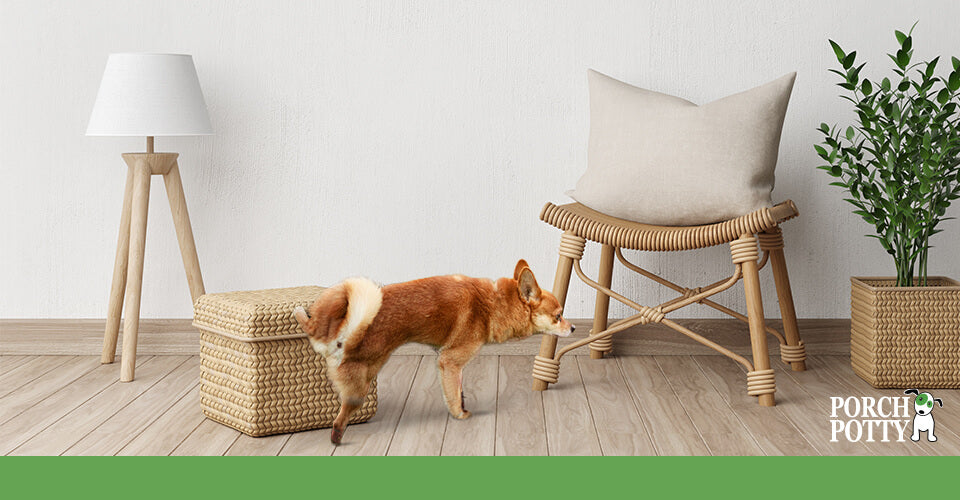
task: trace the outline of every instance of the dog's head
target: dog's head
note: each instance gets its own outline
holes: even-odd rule
[[[569,336],[576,328],[562,317],[562,306],[553,294],[540,288],[526,260],[520,259],[516,265],[513,278],[517,283],[517,292],[522,303],[529,309],[531,322],[534,328],[533,333],[544,333],[564,337]]]
[[[925,392],[921,393],[916,389],[909,389],[903,392],[906,394],[912,394],[916,395],[914,402],[916,414],[921,416],[930,414],[933,410],[935,401],[941,408],[943,405],[941,399],[933,397],[931,393]]]

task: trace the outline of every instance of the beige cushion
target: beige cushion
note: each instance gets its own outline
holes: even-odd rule
[[[590,69],[589,76],[591,123],[588,152],[588,168],[569,196],[590,208],[619,218],[658,225],[699,225],[731,219],[771,205],[771,196],[783,122],[796,73],[791,73],[764,85],[699,106],[683,99],[635,87]]]

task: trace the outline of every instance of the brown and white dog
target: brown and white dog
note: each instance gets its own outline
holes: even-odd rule
[[[485,343],[524,338],[539,332],[567,337],[575,328],[561,316],[562,308],[552,293],[541,289],[527,263],[520,259],[515,268],[513,278],[501,278],[496,281],[466,277],[460,275],[432,277],[380,287],[366,278],[348,279],[326,290],[309,308],[309,313],[299,306],[295,311],[296,319],[307,334],[315,351],[325,357],[330,376],[341,397],[342,406],[331,431],[331,441],[339,445],[352,413],[360,407],[372,381],[395,349],[408,342],[427,344],[438,349],[438,361],[444,397],[451,416],[460,419],[468,418],[471,414],[463,408],[462,370]]]

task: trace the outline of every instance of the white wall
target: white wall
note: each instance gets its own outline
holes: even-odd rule
[[[953,1],[658,2],[652,1],[340,1],[0,1],[0,318],[105,317],[125,172],[119,153],[144,149],[143,139],[84,137],[85,129],[108,52],[130,51],[193,53],[216,132],[215,137],[157,138],[157,149],[181,153],[181,169],[208,292],[332,282],[359,273],[385,283],[450,272],[493,277],[508,274],[519,256],[529,260],[546,288],[552,283],[559,232],[537,220],[544,201],[562,202],[585,167],[588,120],[586,68],[595,68],[627,82],[705,102],[767,81],[793,70],[799,72],[783,133],[775,199],[795,199],[803,216],[784,226],[797,309],[802,317],[847,317],[850,275],[893,275],[892,264],[832,186],[813,151],[818,125],[850,118],[827,69],[835,63],[826,39],[831,37],[870,62],[865,73],[888,72],[885,54],[894,48],[893,30],[920,21],[915,34],[917,58],[960,54],[960,3]],[[152,189],[142,307],[142,317],[190,317],[190,299],[161,181]],[[730,270],[728,249],[720,247],[684,255],[631,254],[636,261],[690,286],[712,281]],[[930,273],[960,277],[960,223],[949,221],[935,241]],[[669,297],[636,277],[617,276],[614,284],[648,303]],[[592,317],[592,292],[575,283],[568,298],[567,317]],[[765,276],[767,316],[777,316],[771,279]],[[729,292],[720,302],[743,307],[739,292]],[[598,252],[588,253],[583,268],[595,273]],[[687,316],[714,317],[710,309],[686,312]]]

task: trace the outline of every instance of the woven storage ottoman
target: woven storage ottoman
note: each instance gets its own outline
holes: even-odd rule
[[[252,436],[259,436],[331,426],[340,408],[339,397],[326,375],[325,361],[312,348],[293,315],[294,307],[308,307],[321,293],[324,288],[313,286],[202,295],[196,302],[193,323],[201,332],[201,406],[205,416]],[[350,423],[364,422],[375,414],[377,403],[376,380],[362,407],[351,416]]]
[[[853,277],[851,291],[851,362],[854,372],[876,388],[917,388],[921,389],[960,388],[960,282],[944,277],[928,277],[929,287],[895,287],[895,279]]]

